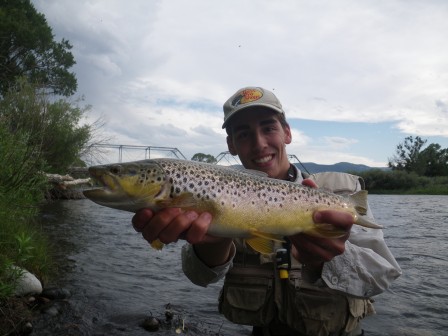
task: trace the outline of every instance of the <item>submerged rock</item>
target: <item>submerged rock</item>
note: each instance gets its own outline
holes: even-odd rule
[[[152,316],[145,318],[141,325],[145,330],[150,331],[158,331],[160,327],[160,323],[158,319]]]
[[[41,296],[52,300],[63,300],[68,299],[71,295],[70,291],[64,288],[52,287],[48,288],[46,288],[42,291]]]

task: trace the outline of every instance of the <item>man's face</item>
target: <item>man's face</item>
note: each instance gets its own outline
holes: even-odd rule
[[[253,108],[241,112],[233,117],[230,124],[231,130],[231,134],[227,138],[229,150],[232,155],[238,155],[243,165],[247,169],[255,169],[267,173],[269,177],[281,179],[285,179],[290,165],[286,151],[286,144],[291,143],[291,132],[289,126],[282,126],[275,112],[269,109],[260,107],[261,108]]]

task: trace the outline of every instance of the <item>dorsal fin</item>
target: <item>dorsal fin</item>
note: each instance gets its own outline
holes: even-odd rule
[[[367,203],[367,197],[368,193],[366,190],[362,190],[350,195],[349,196],[349,197],[354,206],[359,215],[366,215],[368,206]]]

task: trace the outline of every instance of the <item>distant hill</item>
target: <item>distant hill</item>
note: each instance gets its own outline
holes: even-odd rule
[[[342,162],[330,165],[317,164],[312,162],[304,162],[302,163],[310,173],[329,172],[362,172],[367,170],[376,169],[386,170],[389,168],[383,167],[370,167],[365,165],[359,164],[355,164],[346,162]],[[297,163],[294,163],[299,169],[304,170],[301,164]]]

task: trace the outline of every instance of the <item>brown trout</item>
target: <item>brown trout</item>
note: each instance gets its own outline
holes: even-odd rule
[[[198,212],[209,212],[213,218],[208,234],[217,236],[245,238],[247,243],[259,252],[266,251],[266,240],[275,240],[282,241],[283,237],[303,232],[315,236],[333,238],[341,236],[344,232],[329,224],[315,224],[312,218],[314,212],[318,210],[331,209],[352,213],[354,223],[368,228],[381,228],[381,226],[370,221],[365,216],[367,191],[362,191],[345,197],[317,189],[310,188],[297,183],[273,179],[251,171],[192,161],[173,159],[151,159],[140,161],[94,166],[89,168],[90,175],[102,188],[85,190],[84,195],[98,204],[112,208],[134,212],[143,208],[149,208],[156,212],[164,208],[177,207],[186,210],[194,210]],[[152,247],[161,247],[155,242]]]

